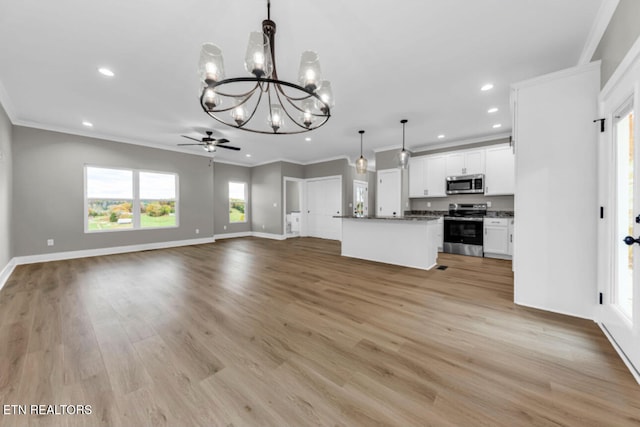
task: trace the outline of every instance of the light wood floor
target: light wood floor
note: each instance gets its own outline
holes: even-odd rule
[[[92,405],[92,415],[0,415],[0,426],[44,425],[167,426],[185,425],[220,426],[449,426],[517,426],[540,425],[607,426],[640,425],[640,389],[594,322],[518,307],[513,304],[511,262],[442,254],[438,261],[449,269],[423,271],[339,257],[339,243],[308,238],[279,241],[245,238],[198,246],[21,266],[17,267],[0,295],[0,405],[77,404]]]

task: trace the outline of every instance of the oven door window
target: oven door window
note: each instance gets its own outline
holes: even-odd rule
[[[452,243],[461,243],[475,245],[483,245],[483,222],[467,221],[445,220],[444,223],[444,241]]]

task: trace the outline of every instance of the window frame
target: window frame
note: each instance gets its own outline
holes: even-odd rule
[[[179,203],[180,197],[179,174],[176,172],[172,172],[143,169],[138,169],[122,167],[117,167],[89,164],[85,164],[83,168],[84,182],[83,190],[84,204],[84,233],[87,234],[111,232],[120,232],[146,230],[155,230],[174,229],[179,228],[180,224]],[[128,228],[93,230],[89,230],[89,217],[88,213],[89,205],[87,172],[88,168],[110,169],[115,170],[128,171],[132,172],[132,227]],[[140,193],[140,173],[153,173],[158,174],[173,175],[175,179],[175,225],[160,227],[142,227],[140,209],[141,204]]]
[[[248,183],[241,181],[228,181],[227,186],[228,211],[229,211],[227,218],[229,224],[244,224],[248,223]],[[244,221],[231,221],[231,217],[230,215],[232,200],[231,202],[230,189],[231,184],[242,184],[244,189],[244,203],[245,207],[244,216]]]

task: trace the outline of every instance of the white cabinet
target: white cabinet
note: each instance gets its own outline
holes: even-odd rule
[[[486,148],[486,155],[485,190],[485,196],[502,195],[513,195],[515,190],[515,172],[514,168],[515,162],[515,158],[512,147],[508,144],[500,144],[502,145]]]
[[[425,197],[426,193],[426,182],[424,174],[426,156],[422,156],[418,157],[410,158],[409,175],[409,198]]]
[[[508,218],[484,218],[484,228],[483,249],[485,257],[504,258],[509,258],[509,239],[510,241]]]
[[[446,179],[446,155],[429,155],[412,158],[409,169],[409,197],[413,198],[420,197],[446,197],[446,187],[445,183]]]
[[[481,149],[479,150],[474,150],[454,152],[446,155],[446,169],[445,176],[453,176],[464,175],[481,174],[485,174],[485,151]]]
[[[389,216],[402,216],[401,207],[401,170],[397,168],[392,169],[381,170],[377,172],[378,185],[376,186],[377,190],[376,205],[376,216],[384,217]]]
[[[426,160],[424,165],[425,169],[424,172],[426,192],[425,197],[446,197],[446,172],[445,174],[446,159],[444,155],[434,155],[432,156],[425,156]]]

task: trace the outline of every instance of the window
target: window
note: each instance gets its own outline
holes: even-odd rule
[[[177,211],[177,189],[178,175],[170,173],[150,172],[125,169],[104,168],[85,166],[85,192],[86,214],[85,232],[93,232],[148,228],[178,227]]]
[[[176,175],[163,173],[139,172],[140,202],[140,223],[142,228],[155,227],[173,227],[177,226],[175,205],[176,199]]]
[[[243,223],[247,221],[246,216],[247,211],[246,210],[246,183],[229,182],[229,223]]]

